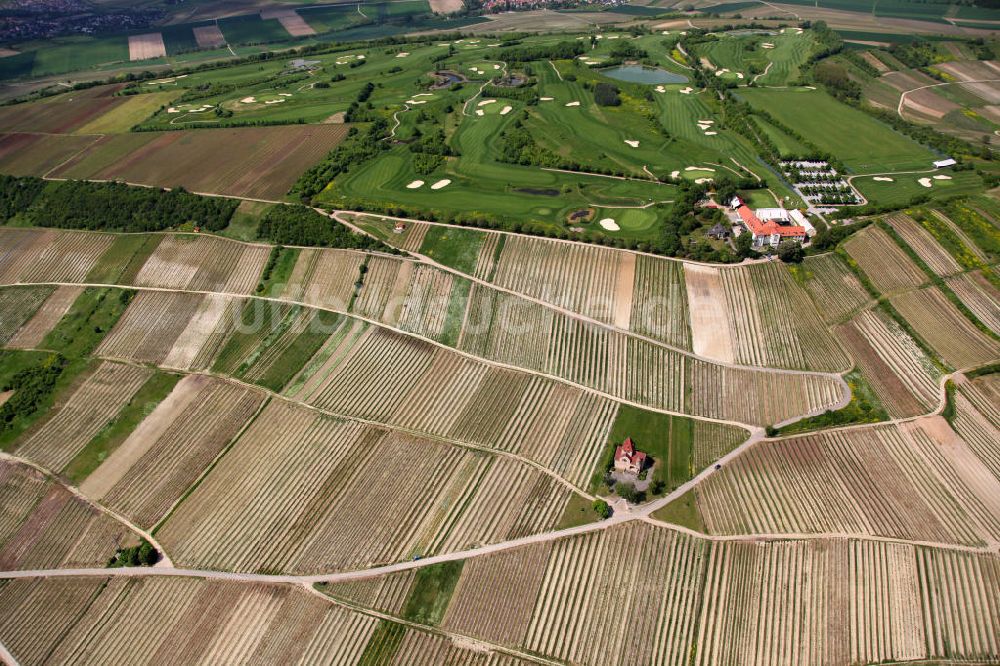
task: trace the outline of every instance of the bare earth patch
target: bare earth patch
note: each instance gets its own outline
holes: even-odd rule
[[[14,390],[10,390],[6,391],[0,392],[0,406],[6,403],[14,394]]]
[[[288,9],[261,11],[261,18],[265,20],[272,19],[277,19],[290,35],[294,37],[315,35],[316,31],[299,15],[293,10]]]
[[[725,295],[719,270],[715,268],[684,263],[685,284],[688,296],[693,350],[698,355],[729,363],[734,361],[733,344],[728,323]]]
[[[463,6],[462,0],[430,0],[430,6],[433,12],[437,13],[446,14],[452,13],[461,10]]]
[[[136,61],[166,56],[166,50],[161,33],[149,33],[145,34],[129,36],[128,40],[130,61]]]
[[[225,37],[217,25],[193,27],[193,33],[199,47],[206,49],[218,48],[224,46],[226,43]]]
[[[636,263],[636,255],[631,253],[623,253],[618,268],[614,299],[614,311],[613,324],[617,327],[623,329],[629,329],[633,304],[633,286],[635,281]]]

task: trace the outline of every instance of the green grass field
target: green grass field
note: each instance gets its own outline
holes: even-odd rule
[[[911,174],[891,176],[892,182],[876,181],[871,177],[854,178],[852,183],[866,198],[878,204],[890,206],[905,206],[916,196],[927,195],[933,199],[946,198],[973,193],[983,190],[983,181],[974,170],[938,174]],[[922,178],[931,178],[931,187],[925,187],[918,181]],[[934,180],[932,175],[948,175],[952,180]]]
[[[821,149],[835,155],[852,171],[858,173],[874,173],[931,168],[931,162],[938,157],[925,147],[865,114],[836,100],[826,93],[818,90],[781,90],[748,89],[740,91],[739,95],[753,105],[770,113],[781,122],[792,128]]]
[[[611,430],[609,446],[613,455],[613,448],[621,443],[627,437],[631,437],[637,448],[651,456],[655,464],[652,472],[654,484],[658,482],[663,484],[662,492],[669,492],[691,478],[692,473],[693,421],[688,418],[654,413],[627,405],[622,405]]]

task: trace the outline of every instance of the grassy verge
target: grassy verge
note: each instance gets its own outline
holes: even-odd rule
[[[653,513],[653,517],[662,521],[682,526],[703,533],[708,533],[696,503],[696,492],[693,488],[682,496]]]
[[[358,662],[358,666],[379,666],[392,663],[395,655],[398,651],[406,632],[406,627],[400,624],[383,620],[379,622],[371,636]]]
[[[272,249],[268,260],[262,272],[261,279],[256,288],[256,294],[267,297],[276,297],[280,296],[288,282],[300,253],[299,249],[277,246]]]
[[[0,386],[0,390],[14,390],[13,394],[0,409],[0,450],[9,450],[19,437],[42,418],[51,415],[53,407],[72,392],[77,379],[96,366],[96,362],[83,359],[68,360],[57,354],[45,354],[39,357],[34,355],[29,363],[21,359],[11,359],[11,354],[18,355],[26,352],[4,352],[0,359],[0,374],[8,376]],[[8,362],[21,368],[12,372],[6,368]]]
[[[280,355],[257,383],[275,392],[280,392],[313,357],[334,330],[343,325],[344,319],[341,315],[325,311],[317,311],[310,323]]]
[[[79,484],[107,458],[157,406],[173,389],[181,376],[157,372],[139,390],[113,421],[103,428],[67,466],[62,474],[75,484]]]
[[[418,569],[413,584],[401,613],[401,617],[414,622],[435,626],[442,621],[453,592],[464,566],[464,559],[431,565]]]
[[[853,370],[844,376],[851,390],[852,396],[848,405],[839,410],[828,410],[822,414],[801,420],[779,429],[768,428],[768,436],[797,434],[832,427],[865,423],[874,423],[888,420],[889,417],[874,391],[858,370]]]
[[[135,291],[110,288],[86,288],[51,332],[47,334],[41,344],[43,348],[57,351],[68,357],[79,357],[87,355],[95,349],[106,334],[112,329],[126,309],[134,296]]]
[[[427,231],[419,252],[444,265],[467,274],[474,274],[480,248],[484,239],[484,233],[473,230],[454,227],[432,225]]]
[[[108,284],[131,283],[140,269],[162,240],[163,236],[159,235],[122,235],[116,236],[112,246],[103,254],[98,262],[88,275],[86,281],[91,283]]]
[[[600,518],[593,508],[592,501],[581,495],[573,493],[555,529],[559,530],[595,522],[597,522]]]

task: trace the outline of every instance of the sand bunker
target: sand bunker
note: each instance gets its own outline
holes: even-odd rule
[[[736,72],[736,76],[740,79],[742,79],[744,78],[744,74],[739,72]]]
[[[257,100],[254,96],[250,96],[244,98],[240,100],[241,103],[248,104],[253,103]]]
[[[929,178],[924,177],[926,178],[922,178],[918,179],[918,183],[924,187],[928,188],[932,187],[932,180]]]
[[[407,100],[406,104],[416,105],[425,104],[428,102],[425,100],[414,100],[410,99],[412,100]]]
[[[396,58],[404,58],[409,56],[409,53],[407,52],[401,52],[396,55]]]
[[[542,101],[553,101],[554,98],[552,97],[540,97],[539,100]]]
[[[504,106],[502,110],[500,111],[500,115],[505,115],[512,111],[512,106]]]
[[[666,91],[665,87],[662,85],[658,85],[654,90],[659,93],[665,93]]]
[[[680,170],[675,170],[671,172],[670,176],[673,180],[674,179],[678,178],[680,174]]]
[[[690,87],[686,87],[678,91],[682,94],[686,94],[684,95],[690,94],[693,90],[694,89]]]
[[[937,175],[933,176],[934,181],[935,180],[951,180],[952,178],[951,176],[945,175]]]
[[[494,64],[493,67],[494,70],[499,70],[501,67],[502,66],[498,64]]]
[[[452,183],[450,179],[443,179],[434,183],[431,187],[432,190],[438,190]]]
[[[713,181],[713,179],[711,178],[705,177],[707,178],[699,178],[695,180],[695,183],[698,184],[708,183]]]
[[[275,100],[269,100],[264,102],[264,104],[269,105],[275,104],[282,103],[286,101],[285,99],[277,99]]]
[[[705,131],[704,134],[706,136],[713,136],[717,134],[717,132],[715,131]]]
[[[480,101],[477,105],[477,106],[481,107],[486,105],[495,103],[498,100],[494,99],[488,99]]]
[[[894,182],[894,179],[889,177],[883,177],[877,176],[873,178],[874,181],[885,182]]]
[[[481,109],[477,109],[476,111],[476,115],[479,116],[484,116],[485,114],[484,110]]]
[[[174,107],[170,107],[167,109],[167,113],[179,113],[179,110]]]
[[[415,180],[406,185],[407,189],[416,189],[421,187],[425,184],[423,180]]]
[[[599,221],[599,225],[606,230],[611,231],[620,231],[620,226],[611,218],[604,218]]]
[[[624,140],[625,143],[634,148],[638,147],[640,142],[637,140]]]
[[[431,93],[419,93],[421,94],[417,94],[413,95],[414,98],[425,97],[431,97],[435,96]]]
[[[685,167],[685,171],[706,171],[713,172],[716,170],[713,168],[707,167],[691,166]]]
[[[566,107],[575,107],[580,106],[580,102],[578,101],[573,101],[565,104]]]

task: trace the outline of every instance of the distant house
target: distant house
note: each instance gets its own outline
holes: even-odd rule
[[[740,220],[751,234],[754,246],[759,247],[766,245],[775,246],[779,245],[781,241],[788,239],[803,242],[807,236],[806,228],[802,226],[780,223],[788,220],[788,212],[783,209],[759,209],[759,213],[767,215],[779,210],[785,216],[778,216],[763,220],[748,207],[744,205],[737,210]]]
[[[738,196],[734,196],[730,203],[730,207],[734,210],[738,209],[739,207],[743,205],[742,201]]]
[[[956,160],[950,158],[942,160],[934,161],[933,164],[935,168],[943,168],[951,166],[955,166],[957,164]]]
[[[616,448],[614,460],[614,468],[616,471],[634,474],[641,472],[646,463],[646,454],[637,450],[629,436],[621,445]]]
[[[406,228],[406,223],[399,221],[397,221],[394,226],[393,231],[394,233],[399,234],[403,233]]]
[[[708,232],[708,236],[715,239],[722,240],[728,238],[730,231],[720,223],[716,223]]]

